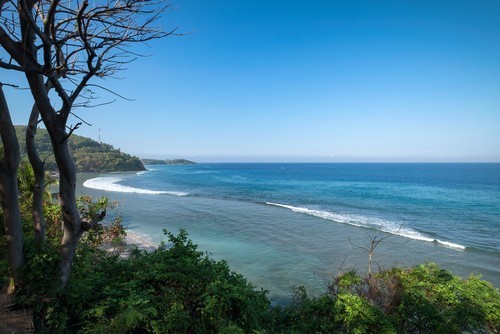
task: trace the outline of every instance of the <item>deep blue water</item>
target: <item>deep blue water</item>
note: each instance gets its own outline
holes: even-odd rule
[[[409,265],[426,261],[434,261],[464,277],[472,272],[482,274],[496,285],[500,284],[500,164],[352,164],[348,163],[328,164],[306,164],[274,163],[270,164],[207,164],[164,166],[148,166],[148,171],[136,174],[93,175],[82,191],[104,194],[123,203],[120,210],[125,222],[132,230],[147,235],[157,243],[162,237],[162,227],[173,231],[184,227],[201,249],[212,253],[215,258],[227,258],[232,267],[248,276],[255,284],[267,288],[278,298],[285,296],[291,284],[304,284],[314,291],[320,290],[326,277],[351,266],[364,268],[367,256],[351,245],[363,245],[369,237],[391,235],[379,248],[379,263],[386,267],[394,264]]]

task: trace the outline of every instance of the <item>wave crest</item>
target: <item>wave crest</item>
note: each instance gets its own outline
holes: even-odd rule
[[[425,236],[417,231],[410,228],[404,228],[399,224],[381,219],[377,218],[371,218],[359,215],[343,214],[300,207],[270,202],[266,202],[267,205],[271,205],[288,209],[294,212],[301,213],[320,218],[340,223],[343,223],[355,226],[369,228],[374,228],[380,231],[408,238],[423,241],[436,243],[446,247],[448,247],[459,250],[464,250],[467,248],[461,245]]]
[[[99,177],[87,180],[83,184],[84,187],[101,190],[117,192],[146,194],[157,195],[164,194],[178,196],[186,196],[189,194],[184,192],[168,191],[159,191],[147,189],[136,188],[124,185],[117,183],[123,180],[122,178],[114,177]]]

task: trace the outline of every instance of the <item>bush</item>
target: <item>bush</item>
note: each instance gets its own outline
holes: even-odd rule
[[[52,333],[82,330],[87,333],[141,333],[145,332],[158,333],[217,333],[222,331],[247,332],[263,329],[270,321],[270,306],[265,291],[257,291],[242,276],[230,271],[226,262],[212,260],[205,254],[198,251],[196,246],[189,240],[185,231],[181,231],[178,236],[168,233],[171,244],[169,248],[164,244],[151,253],[136,250],[129,259],[122,259],[95,248],[81,247],[78,251],[70,280],[64,291],[57,293],[57,297],[44,304],[44,320],[47,331]]]
[[[463,280],[440,268],[435,264],[430,263],[407,269],[393,269],[365,277],[361,277],[352,271],[337,277],[329,286],[326,294],[315,298],[308,297],[304,288],[297,288],[291,303],[283,309],[278,329],[283,332],[308,332],[325,333],[329,332],[348,333],[462,333],[466,332],[497,333],[500,329],[500,292],[489,283],[474,276]]]
[[[295,288],[295,293],[290,304],[283,309],[282,316],[280,320],[281,324],[278,328],[280,332],[303,333],[394,333],[394,329],[388,318],[379,310],[371,305],[369,301],[352,292],[343,292],[334,295],[330,294],[325,294],[319,297],[309,297],[303,287]]]
[[[500,292],[489,283],[475,276],[463,280],[431,263],[407,269],[393,269],[363,277],[353,271],[337,276],[327,288],[324,294],[316,297],[308,295],[304,287],[296,287],[289,304],[283,307],[271,307],[265,291],[257,290],[242,276],[231,271],[225,261],[213,261],[190,241],[186,232],[181,230],[178,236],[167,232],[169,245],[163,244],[156,250],[150,253],[136,249],[128,259],[120,259],[118,255],[103,251],[90,242],[82,242],[77,252],[72,273],[67,286],[61,290],[51,282],[58,259],[57,248],[48,243],[43,248],[27,240],[25,274],[28,283],[16,300],[25,306],[33,307],[40,331],[50,333],[82,332],[89,333],[349,333],[498,333],[500,329]]]
[[[403,271],[392,271],[400,279],[403,289],[401,296],[401,302],[393,318],[399,330],[403,332],[429,332],[452,333],[473,332],[477,331],[484,332],[489,331],[496,332],[500,330],[500,292],[489,283],[473,276],[466,280],[461,279],[440,268],[435,264],[425,264]]]

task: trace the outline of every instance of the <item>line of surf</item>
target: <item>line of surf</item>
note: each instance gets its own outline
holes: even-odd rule
[[[132,187],[124,185],[118,183],[124,179],[117,177],[99,177],[86,180],[83,184],[83,186],[88,188],[114,192],[133,193],[145,194],[156,195],[166,194],[167,195],[182,196],[186,196],[189,194],[184,192],[168,191],[162,191],[146,189]]]
[[[371,218],[359,215],[343,214],[326,211],[316,210],[303,207],[297,207],[278,203],[266,202],[266,204],[283,208],[288,209],[294,212],[301,213],[339,223],[343,223],[359,227],[372,228],[388,233],[416,240],[436,243],[443,246],[459,250],[464,250],[467,248],[462,245],[434,238],[428,237],[411,228],[403,227],[399,224],[381,219],[377,218]]]

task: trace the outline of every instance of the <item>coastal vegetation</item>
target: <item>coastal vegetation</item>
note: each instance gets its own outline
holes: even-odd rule
[[[71,155],[74,161],[77,172],[108,172],[131,171],[141,171],[146,169],[138,157],[133,156],[123,152],[119,149],[114,148],[112,145],[96,141],[89,138],[73,134],[68,140],[68,147]],[[45,170],[50,171],[57,172],[58,169],[52,149],[50,138],[48,132],[44,129],[38,129],[35,136],[35,141],[40,157],[45,163]],[[25,135],[27,130],[27,126],[15,126],[16,134],[20,147],[21,161],[28,161]]]
[[[126,259],[119,255],[127,247],[124,243],[125,234],[119,217],[100,223],[99,227],[85,233],[78,247],[71,275],[66,286],[62,287],[50,278],[58,271],[58,244],[62,215],[59,205],[46,196],[45,208],[48,226],[47,242],[40,246],[31,235],[25,239],[26,261],[22,269],[24,284],[17,292],[10,310],[25,309],[31,311],[36,330],[43,333],[262,333],[461,333],[465,332],[496,333],[500,330],[500,291],[477,275],[462,279],[430,262],[410,268],[397,268],[365,274],[352,270],[341,273],[328,282],[323,293],[315,296],[309,295],[304,287],[294,287],[289,303],[276,306],[268,297],[267,291],[254,287],[244,276],[231,271],[226,261],[213,261],[208,254],[200,252],[183,229],[177,234],[164,231],[169,240],[150,252],[134,248]],[[92,217],[113,206],[106,198],[94,199],[86,195],[78,200],[81,217]],[[4,286],[9,284],[6,256],[5,232],[0,228],[0,283]],[[31,230],[29,206],[22,205],[24,230]]]

